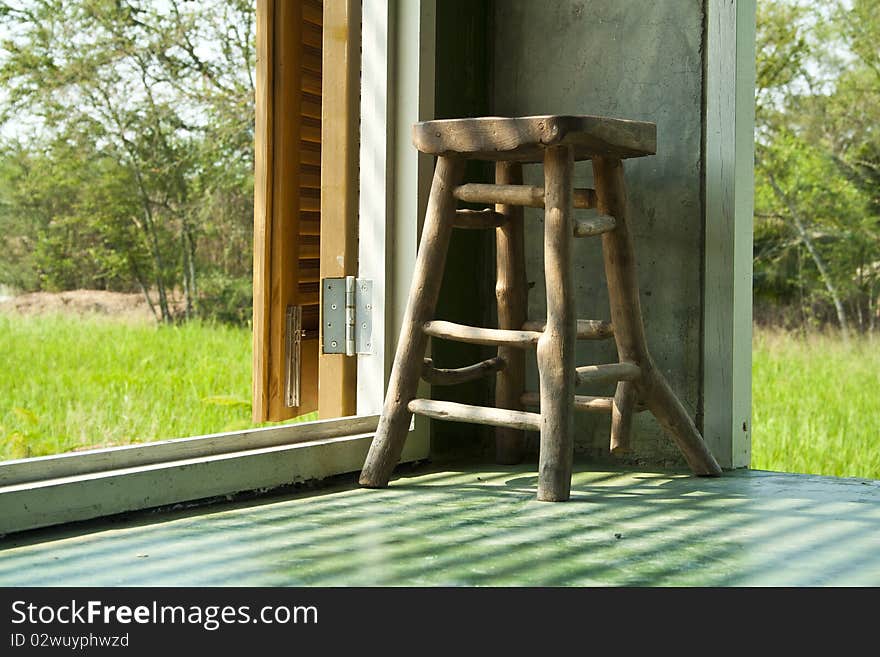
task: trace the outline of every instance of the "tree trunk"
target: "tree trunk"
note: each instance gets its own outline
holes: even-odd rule
[[[157,233],[149,208],[145,208],[145,222],[150,240],[150,244],[153,257],[156,267],[156,281],[159,305],[163,322],[170,323],[172,318],[167,298],[163,275],[165,271],[164,260],[162,256]],[[144,203],[148,206],[150,200],[145,199]]]
[[[877,291],[872,283],[869,288],[868,301],[868,307],[869,323],[868,330],[870,338],[873,339],[877,324],[878,315],[880,315],[880,304],[877,303],[878,299]]]
[[[160,317],[150,295],[141,271],[136,262],[132,257],[129,261],[131,268],[133,274],[149,307],[157,322],[160,322]]]
[[[198,313],[196,278],[195,251],[195,241],[192,230],[188,222],[184,221],[182,225],[182,233],[183,267],[184,265],[183,277],[185,294],[186,314],[186,320],[194,318]]]
[[[832,300],[837,316],[843,340],[848,342],[849,334],[849,329],[844,307],[836,288],[819,253],[815,248],[808,234],[798,211],[783,192],[777,183],[773,174],[768,171],[768,180],[779,200],[783,202],[788,209],[800,238],[810,254],[819,272],[821,278]]]

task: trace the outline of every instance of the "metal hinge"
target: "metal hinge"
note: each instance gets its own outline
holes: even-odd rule
[[[328,278],[322,280],[322,348],[324,354],[344,354],[348,356],[372,353],[372,297],[373,281],[348,276],[344,278]]]

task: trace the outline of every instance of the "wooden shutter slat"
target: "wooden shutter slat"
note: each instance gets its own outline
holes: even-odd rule
[[[302,90],[307,93],[318,96],[321,96],[322,90],[322,81],[320,76],[313,72],[307,71],[303,71],[302,80]]]
[[[299,235],[302,236],[316,236],[320,235],[320,220],[307,218],[303,214],[301,216]]]
[[[303,46],[301,56],[301,65],[304,70],[321,75],[322,54],[319,50]]]
[[[322,3],[308,0],[303,1],[303,18],[305,22],[315,25],[320,26],[323,24],[323,8]]]
[[[319,283],[301,283],[298,287],[299,289],[300,305],[317,305],[319,302]]]
[[[314,172],[316,171],[301,170],[300,175],[300,185],[301,189],[311,189],[320,190],[321,184],[320,171]]]
[[[303,43],[316,49],[322,49],[322,41],[323,33],[321,26],[307,21],[305,21],[303,25]]]
[[[318,121],[316,126],[314,120],[307,119],[302,122],[300,129],[300,136],[303,141],[315,144],[321,144],[321,127]]]
[[[318,263],[311,261],[304,261],[300,260],[299,275],[299,280],[300,284],[311,283],[317,283],[319,280],[320,272]]]
[[[321,118],[321,106],[320,97],[317,98],[309,94],[302,94],[301,111],[302,115],[309,118],[320,120]]]
[[[301,142],[300,154],[301,156],[300,162],[304,165],[315,166],[320,167],[321,157],[321,151],[319,145],[309,142]]]
[[[320,212],[320,198],[319,194],[314,194],[314,190],[308,189],[302,189],[300,196],[300,203],[299,207],[302,212]]]
[[[318,259],[320,256],[320,246],[317,240],[313,241],[310,240],[311,236],[304,236],[301,234],[299,253],[299,257],[300,261],[308,259]]]

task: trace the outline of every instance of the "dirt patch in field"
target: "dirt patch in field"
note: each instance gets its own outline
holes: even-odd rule
[[[110,317],[124,321],[141,322],[156,321],[142,294],[136,293],[123,293],[98,290],[74,290],[56,293],[38,292],[4,298],[0,297],[0,312],[13,313],[29,316],[54,315],[58,314],[80,316],[98,315]]]

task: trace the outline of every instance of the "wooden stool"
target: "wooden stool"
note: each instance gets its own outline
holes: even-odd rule
[[[656,126],[650,123],[586,116],[540,116],[519,118],[481,118],[430,121],[414,125],[414,144],[420,151],[438,156],[415,270],[381,419],[360,477],[363,487],[384,487],[399,460],[409,428],[412,412],[439,419],[494,425],[496,429],[496,457],[500,463],[515,463],[524,455],[524,430],[541,431],[537,499],[560,502],[569,498],[573,451],[573,411],[611,412],[611,451],[628,450],[632,417],[639,405],[649,410],[672,437],[693,471],[699,475],[718,475],[721,471],[689,416],[648,353],[641,314],[633,242],[627,220],[622,158],[655,154]],[[452,228],[495,227],[497,243],[497,271],[498,329],[471,327],[433,319]],[[576,319],[572,263],[572,238],[601,235],[612,322]],[[547,321],[528,321],[522,206],[545,208],[544,249],[547,302]],[[435,384],[461,383],[497,371],[496,408],[415,398],[420,376]],[[466,368],[439,370],[424,355],[428,336],[499,347],[497,357]],[[575,340],[615,338],[619,363],[574,367]],[[496,184],[461,184],[466,159],[496,161]],[[524,391],[525,350],[537,346],[540,394]],[[578,383],[618,381],[614,398],[575,395]],[[595,190],[573,188],[574,161],[592,160]],[[522,163],[544,162],[544,188],[522,185]],[[456,210],[456,201],[495,204],[494,210]],[[573,208],[595,208],[599,214],[590,218],[574,219]],[[526,406],[540,406],[540,413],[524,412]]]

